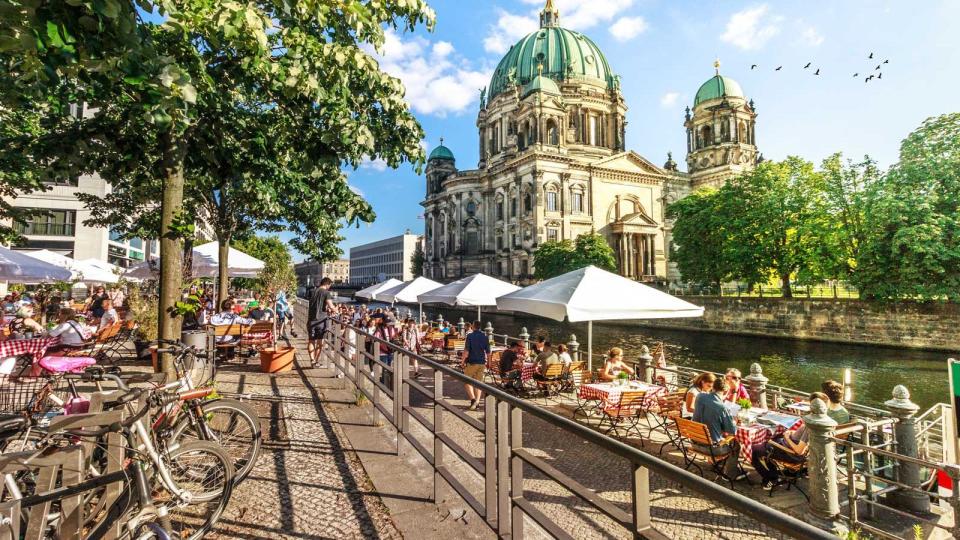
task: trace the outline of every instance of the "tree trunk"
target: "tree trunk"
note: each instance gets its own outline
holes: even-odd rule
[[[229,262],[228,258],[229,254],[230,236],[218,237],[218,246],[219,250],[218,257],[218,290],[217,292],[218,306],[227,298],[229,290],[229,279],[228,266]]]
[[[790,276],[789,274],[781,275],[782,291],[782,296],[785,298],[793,298],[792,292]]]
[[[162,339],[179,340],[182,321],[167,311],[181,298],[183,268],[182,263],[181,240],[178,233],[171,228],[182,209],[184,186],[184,176],[183,163],[184,151],[183,142],[173,133],[168,132],[164,135],[165,155],[165,166],[161,207],[160,264],[159,327],[158,335]],[[175,376],[172,354],[165,354],[161,356],[160,367],[162,371]]]

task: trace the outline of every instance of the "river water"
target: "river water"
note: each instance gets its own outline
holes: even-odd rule
[[[923,411],[938,402],[950,402],[946,366],[947,353],[732,335],[595,323],[593,333],[595,368],[602,362],[602,352],[614,346],[624,348],[626,360],[634,361],[642,345],[652,348],[657,342],[664,341],[669,362],[700,369],[721,372],[734,366],[747,375],[751,364],[758,361],[771,383],[804,391],[819,390],[820,383],[827,379],[842,381],[845,368],[851,370],[851,401],[877,407],[890,398],[893,386],[904,383],[909,389],[913,400]],[[587,323],[562,323],[534,316],[494,314],[484,313],[482,323],[491,322],[497,334],[518,335],[525,326],[532,338],[542,335],[554,342],[567,342],[572,334],[576,334],[583,352],[587,347]],[[440,312],[446,320],[457,321],[463,316],[467,321],[477,316],[463,311],[451,311],[424,306],[433,321]]]

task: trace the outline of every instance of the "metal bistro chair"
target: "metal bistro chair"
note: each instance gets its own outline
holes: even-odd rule
[[[688,470],[695,466],[703,477],[703,469],[695,462],[699,458],[709,464],[717,479],[722,478],[728,481],[732,490],[734,489],[734,479],[729,477],[723,470],[727,459],[738,459],[732,449],[720,449],[734,440],[734,436],[730,436],[718,443],[714,443],[705,424],[680,417],[674,418],[679,436],[680,448],[685,464],[684,468]],[[738,464],[738,468],[741,473],[743,468]]]
[[[681,449],[676,424],[673,420],[682,417],[682,411],[686,391],[676,391],[657,396],[657,408],[652,411],[654,420],[652,424],[648,417],[648,438],[652,438],[653,430],[661,429],[668,438],[668,440],[662,444],[658,455],[662,455],[663,449],[668,445],[672,444],[679,450]]]
[[[586,418],[596,415],[602,410],[602,401],[598,398],[585,398],[580,396],[580,390],[583,385],[590,384],[596,380],[592,372],[588,370],[582,370],[578,372],[571,372],[571,378],[574,389],[574,395],[576,399],[577,405],[572,414],[572,418],[575,419],[578,413],[582,414]]]
[[[808,473],[807,459],[809,451],[809,446],[806,447],[803,453],[797,453],[787,447],[770,440],[768,444],[794,459],[777,458],[770,456],[767,457],[768,461],[779,470],[779,476],[778,480],[770,491],[771,498],[777,487],[785,486],[787,492],[793,487],[798,491],[809,501],[809,497],[805,491],[797,484],[799,480],[806,477]]]
[[[551,396],[558,396],[562,385],[562,378],[565,366],[562,362],[547,366],[546,371],[534,380],[544,399],[544,403],[547,404],[548,400]]]
[[[624,426],[624,436],[628,435],[633,431],[644,445],[639,426],[640,416],[645,413],[646,401],[646,391],[625,391],[620,394],[617,405],[609,405],[602,408],[602,418],[597,428],[601,428],[606,424],[610,425],[604,433],[620,436],[621,426]]]
[[[578,384],[575,383],[574,378],[575,374],[579,374],[582,380],[582,373],[584,369],[585,362],[581,361],[574,361],[564,370],[560,392],[567,392],[576,391]]]

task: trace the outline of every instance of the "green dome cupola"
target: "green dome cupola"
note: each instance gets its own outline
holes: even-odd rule
[[[428,162],[436,160],[445,160],[455,162],[455,157],[451,150],[447,147],[443,145],[443,137],[440,140],[440,145],[433,150],[429,155]]]
[[[544,9],[540,14],[540,29],[523,38],[511,48],[497,66],[489,87],[490,100],[516,85],[527,86],[540,75],[558,83],[569,81],[591,82],[609,89],[617,88],[617,79],[604,54],[592,40],[583,34],[560,27],[558,10],[554,6],[552,0],[548,0]]]
[[[694,102],[695,107],[704,102],[715,99],[720,99],[726,97],[731,97],[744,98],[745,96],[739,84],[734,80],[719,74],[720,63],[718,59],[714,64],[716,72],[715,76],[706,81],[697,91]]]

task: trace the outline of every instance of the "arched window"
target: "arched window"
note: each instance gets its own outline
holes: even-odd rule
[[[558,192],[553,188],[548,188],[545,194],[546,196],[546,212],[559,212],[559,201]]]
[[[729,142],[729,126],[728,122],[724,121],[721,124],[721,134],[720,132],[722,142]]]
[[[559,131],[556,124],[554,120],[549,120],[547,124],[547,139],[549,145],[559,146]]]
[[[704,126],[701,131],[702,135],[703,142],[703,146],[709,146],[713,144],[713,135],[710,126]]]
[[[523,195],[523,209],[525,214],[532,212],[532,197],[529,191],[525,191]]]
[[[496,199],[496,205],[495,203],[496,211],[496,219],[500,221],[504,220],[504,214],[505,210],[504,205],[504,199],[502,195],[498,195]]]

